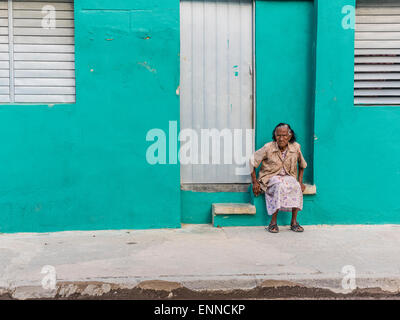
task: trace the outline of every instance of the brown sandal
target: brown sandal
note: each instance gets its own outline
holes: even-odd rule
[[[290,229],[295,232],[302,232],[304,231],[304,227],[303,229],[299,224],[300,223],[296,223],[296,224],[290,226]]]
[[[271,233],[279,233],[279,226],[278,228],[277,224],[269,224],[268,228],[267,226],[266,229],[266,230],[270,232]]]

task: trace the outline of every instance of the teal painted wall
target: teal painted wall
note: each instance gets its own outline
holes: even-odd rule
[[[315,69],[315,14],[313,1],[278,1],[256,1],[256,84],[256,149],[260,148],[266,143],[272,140],[272,132],[275,126],[281,122],[289,123],[296,133],[297,141],[301,144],[303,154],[309,166],[305,171],[304,182],[312,184],[314,181],[313,173],[314,123],[314,100],[313,96]],[[321,223],[315,213],[314,209],[316,196],[306,195],[303,202],[303,210],[299,215],[299,222],[307,224]],[[270,219],[266,211],[264,195],[254,199],[257,210],[256,216],[248,219],[248,225],[266,225]],[[291,213],[281,212],[278,216],[278,222],[281,226],[290,224]],[[243,225],[246,217],[236,218],[224,220],[224,226],[235,225]]]
[[[137,0],[133,1],[117,0],[75,0],[76,83],[77,97],[75,105],[42,106],[0,105],[0,135],[2,139],[0,175],[0,232],[41,232],[67,230],[175,227],[180,227],[180,191],[179,165],[165,165],[151,166],[146,161],[146,150],[150,143],[146,141],[146,132],[153,128],[160,128],[168,132],[168,120],[179,120],[179,97],[175,94],[179,83],[179,0]]]
[[[400,133],[397,129],[400,122],[400,107],[355,107],[353,103],[353,71],[354,61],[353,52],[354,30],[342,28],[341,22],[344,16],[341,12],[343,5],[355,5],[355,0],[316,0],[316,14],[318,18],[317,33],[316,62],[315,119],[315,147],[314,164],[315,180],[318,190],[318,195],[315,200],[315,216],[306,219],[311,222],[352,224],[387,223],[400,223],[400,205],[397,200],[400,187]]]
[[[181,208],[182,216],[182,222],[187,223],[204,224],[212,222],[212,203],[250,203],[250,194],[247,192],[212,192],[208,193],[204,192],[184,191],[181,191],[181,200],[182,204]]]
[[[304,196],[304,208],[300,215],[300,222],[304,224],[371,224],[400,223],[400,206],[396,200],[397,191],[400,187],[400,133],[395,129],[400,120],[400,107],[355,107],[353,101],[354,61],[354,30],[342,28],[342,19],[346,16],[342,12],[343,5],[355,5],[355,0],[316,0],[313,7],[314,25],[314,42],[316,46],[313,55],[315,59],[312,68],[315,80],[314,99],[314,112],[306,111],[315,118],[306,121],[315,125],[313,180],[317,187],[317,196]],[[263,135],[267,141],[271,130],[268,121],[260,121],[261,117],[268,118],[271,114],[270,108],[261,100],[263,87],[259,83],[268,82],[268,74],[259,66],[263,64],[264,55],[259,52],[263,45],[257,33],[257,108],[257,144],[262,145]],[[295,129],[302,118],[296,119],[297,114],[287,116],[288,110],[283,109],[282,118],[292,117]],[[256,198],[257,212],[265,210],[263,198]],[[288,224],[290,214],[282,213],[280,223]],[[258,8],[270,5],[269,1],[257,1]],[[289,3],[285,1],[279,1],[282,7]],[[289,21],[290,25],[297,20],[293,18]],[[310,15],[308,11],[301,19]],[[286,99],[282,91],[282,102]],[[279,114],[278,110],[271,115]],[[295,5],[305,5],[300,2]]]
[[[314,30],[314,13],[312,1],[257,1],[255,10],[256,14],[256,81],[257,85],[256,96],[256,149],[260,148],[266,143],[272,140],[272,132],[275,126],[281,122],[289,123],[297,135],[297,140],[301,144],[303,154],[309,166],[305,173],[304,180],[312,184],[313,152],[313,83],[314,67],[313,52]]]
[[[296,133],[309,167],[305,174],[305,181],[312,182],[313,178],[313,102],[314,52],[313,48],[314,36],[314,9],[312,1],[256,1],[255,13],[256,67],[256,146],[257,150],[271,140],[273,128],[280,122],[289,122]],[[192,197],[182,196],[182,222],[207,223],[211,221],[211,204],[217,202],[242,202],[240,201],[232,201],[232,197],[238,198],[242,197],[250,198],[249,194],[228,197],[228,193],[212,194],[193,193]],[[265,225],[267,220],[264,198],[258,197],[255,201],[258,213],[254,216],[240,216],[216,217],[216,224],[223,226],[246,225]],[[285,214],[279,217],[281,223],[289,223]],[[311,200],[309,196],[305,202],[305,209],[310,207]]]
[[[371,224],[400,223],[400,205],[397,200],[397,194],[400,189],[400,134],[397,127],[400,122],[400,107],[367,107],[353,106],[354,30],[342,28],[342,8],[346,5],[355,5],[355,0],[316,0],[312,3],[305,1],[268,1],[256,0],[256,45],[257,117],[256,146],[259,147],[271,139],[271,131],[277,122],[284,121],[291,123],[299,136],[309,167],[306,171],[308,181],[312,180],[317,185],[317,195],[304,197],[304,207],[298,219],[303,224]],[[253,199],[258,211],[255,217],[232,217],[218,220],[223,226],[248,225],[262,225],[267,223],[264,197]],[[289,224],[290,214],[280,213],[279,224]],[[270,61],[270,57],[286,61],[281,65]],[[309,51],[304,51],[304,43],[308,45]],[[287,91],[289,85],[293,90]]]
[[[103,229],[179,227],[181,223],[211,223],[211,204],[217,202],[248,202],[250,197],[249,193],[199,193],[180,190],[179,165],[148,165],[145,156],[149,143],[145,140],[146,132],[158,127],[168,133],[168,121],[179,120],[179,97],[175,94],[179,83],[179,0],[136,0],[131,2],[119,0],[86,0],[75,2],[77,103],[70,105],[40,106],[0,105],[0,135],[2,139],[0,176],[0,232],[36,232]],[[339,224],[400,223],[400,205],[397,200],[397,191],[400,187],[400,135],[396,126],[400,120],[400,107],[354,107],[353,100],[354,30],[342,29],[342,6],[354,4],[354,0],[276,1],[256,0],[256,15],[257,147],[270,140],[271,131],[276,122],[285,121],[293,124],[310,166],[307,170],[307,179],[317,185],[317,196],[305,196],[304,209],[300,216],[301,224]],[[261,225],[267,222],[264,199],[258,196],[255,200],[258,215],[251,220],[225,221],[229,225]],[[281,214],[279,224],[288,224],[290,214]],[[271,58],[283,60],[281,68],[270,63]]]

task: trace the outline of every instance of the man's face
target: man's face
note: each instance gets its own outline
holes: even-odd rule
[[[286,127],[280,127],[276,130],[275,135],[276,139],[279,147],[283,148],[287,146],[291,137],[291,136],[289,133],[289,129]]]

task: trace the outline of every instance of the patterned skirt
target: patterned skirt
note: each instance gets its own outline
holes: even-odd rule
[[[303,196],[300,184],[295,178],[289,175],[282,176],[278,175],[273,177],[268,181],[267,190],[265,193],[265,197],[267,210],[269,215],[273,215],[277,210],[284,211],[292,211],[293,208],[297,208],[302,211],[303,205]]]

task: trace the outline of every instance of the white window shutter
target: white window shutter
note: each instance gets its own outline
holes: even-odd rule
[[[30,104],[75,103],[75,59],[74,36],[74,5],[73,0],[48,0],[44,1],[18,0],[0,0],[0,103],[26,103]],[[55,15],[55,26],[50,23],[49,15],[52,8]]]
[[[400,0],[357,0],[356,17],[355,44],[355,60],[354,103],[357,105],[400,105]]]
[[[8,2],[6,1],[1,1],[0,4],[0,103],[10,103],[10,63],[9,40],[9,31]]]

